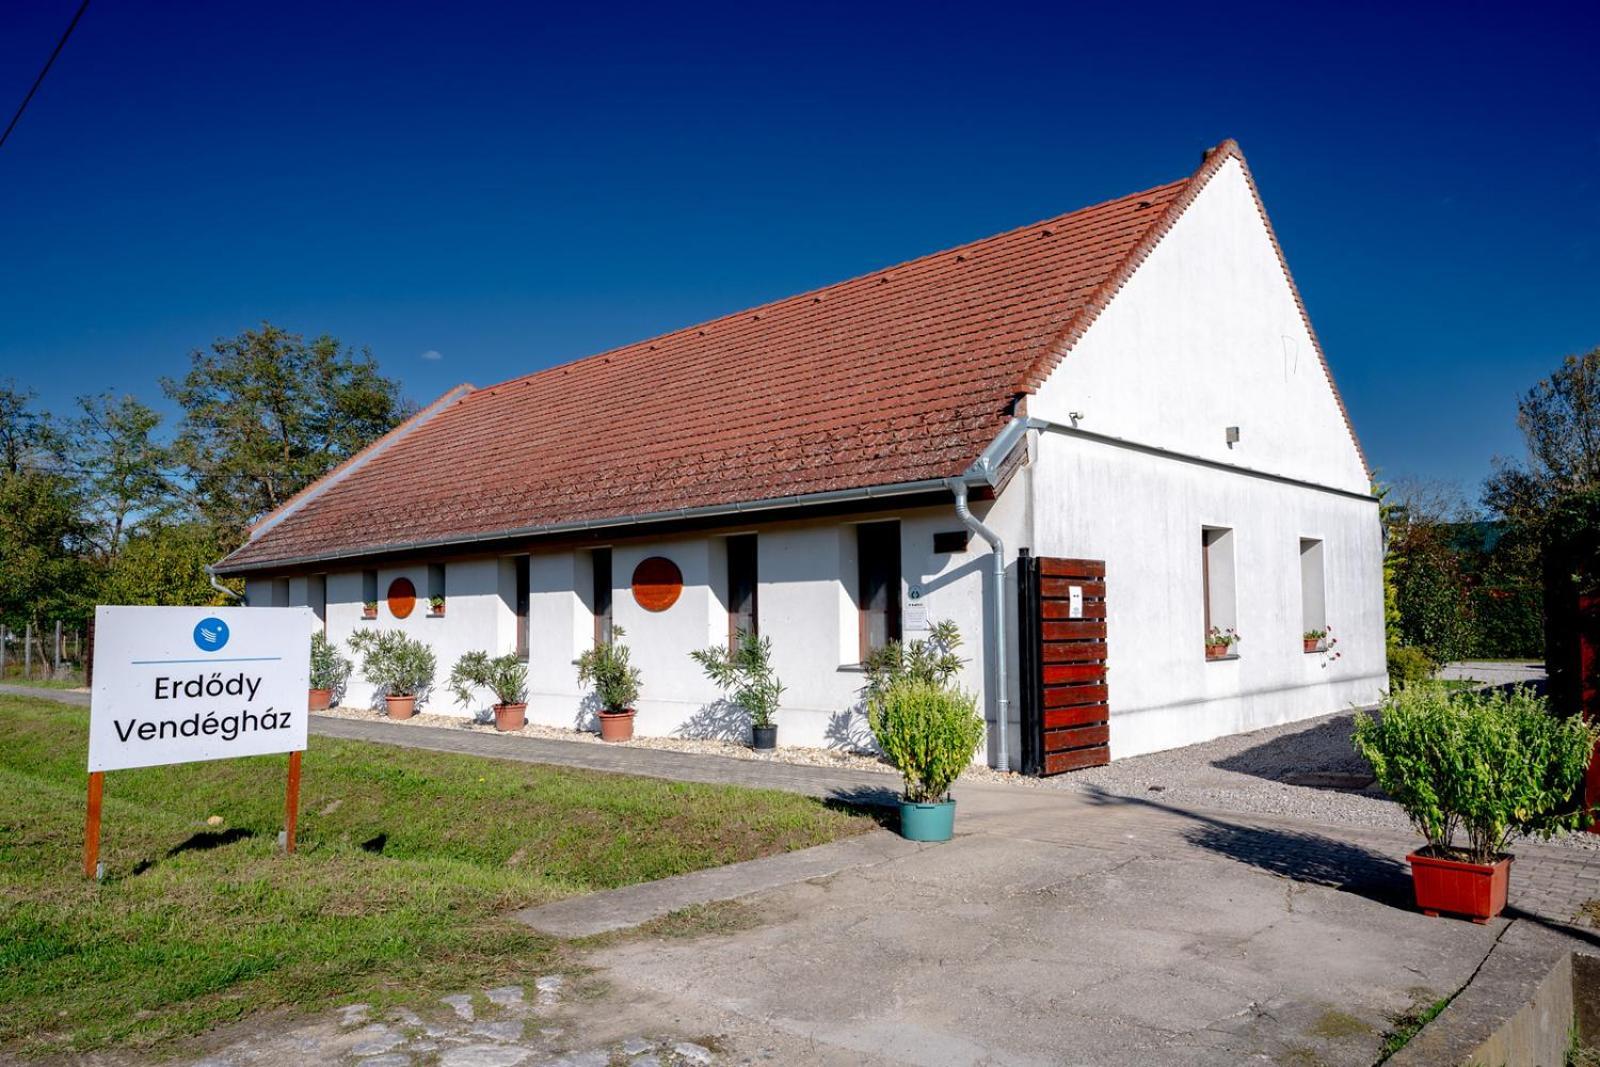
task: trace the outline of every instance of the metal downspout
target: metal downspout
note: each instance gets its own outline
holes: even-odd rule
[[[1009,724],[1009,698],[1005,617],[1005,580],[1006,566],[1003,541],[997,534],[973,515],[968,508],[967,485],[964,479],[952,478],[946,482],[954,496],[954,505],[958,516],[967,528],[981,537],[991,546],[994,579],[990,593],[996,653],[995,676],[997,694],[996,719],[998,738],[995,770],[1009,772],[1008,740]]]
[[[242,595],[220,583],[215,574],[214,565],[205,565],[203,568],[209,583],[212,588],[230,598],[241,601],[245,599]]]

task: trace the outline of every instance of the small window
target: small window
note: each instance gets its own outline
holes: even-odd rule
[[[428,568],[427,592],[430,615],[439,615],[443,613],[446,594],[446,570],[444,564],[430,564]]]
[[[378,576],[376,570],[363,570],[362,575],[362,599],[364,609],[369,609],[375,613],[378,600]]]
[[[726,541],[729,626],[729,649],[736,649],[740,631],[759,634],[758,616],[757,535],[750,534],[730,537]]]
[[[318,574],[309,576],[307,594],[308,604],[312,609],[318,621],[319,628],[326,632],[326,608],[327,598],[325,574]]]
[[[613,630],[613,591],[612,550],[608,548],[597,548],[592,551],[592,590],[591,601],[593,616],[593,638],[596,645],[611,642]]]
[[[1235,581],[1233,531],[1227,528],[1203,527],[1201,541],[1201,564],[1204,610],[1204,635],[1209,636],[1213,630],[1236,631]],[[1230,643],[1229,652],[1234,651],[1237,646]]]
[[[1318,642],[1326,636],[1327,624],[1325,583],[1324,579],[1323,542],[1315,539],[1300,539],[1299,544],[1302,605],[1302,629],[1307,641],[1314,640],[1309,636],[1316,633]]]
[[[270,599],[271,607],[289,607],[290,584],[288,578],[272,579]]]
[[[900,586],[900,530],[898,521],[862,524],[857,527],[857,553],[859,574],[858,603],[860,622],[860,654],[863,662],[873,652],[901,639]]]
[[[516,653],[519,658],[527,661],[530,650],[530,556],[519,556],[514,558],[515,578],[515,587],[514,610],[516,621]]]

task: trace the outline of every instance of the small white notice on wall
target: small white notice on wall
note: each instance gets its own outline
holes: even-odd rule
[[[925,603],[918,602],[907,605],[904,610],[903,619],[903,628],[912,631],[924,631],[929,629],[928,618],[928,608]]]
[[[1069,617],[1074,619],[1083,618],[1083,590],[1081,586],[1069,586]]]
[[[314,617],[310,608],[100,607],[96,609],[88,768],[91,772],[305,750],[306,746],[310,636]]]

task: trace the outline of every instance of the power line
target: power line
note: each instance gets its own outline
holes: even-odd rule
[[[90,0],[83,0],[58,42],[7,126],[4,133],[0,133],[0,147],[2,147],[14,129],[77,25],[88,6]]]

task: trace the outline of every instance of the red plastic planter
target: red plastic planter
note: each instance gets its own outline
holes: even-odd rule
[[[602,741],[611,742],[623,742],[633,739],[633,721],[636,713],[632,708],[619,712],[599,711],[598,716]]]
[[[1429,855],[1421,851],[1406,856],[1412,870],[1417,907],[1426,915],[1450,914],[1469,918],[1476,923],[1485,923],[1503,911],[1507,903],[1509,872],[1513,857],[1507,853],[1492,865],[1478,865]]]
[[[332,694],[331,690],[327,689],[310,688],[308,692],[308,710],[325,710],[330,707]]]
[[[526,703],[516,703],[512,704],[497,704],[493,706],[496,729],[501,732],[514,732],[523,729],[526,723],[525,717]]]

